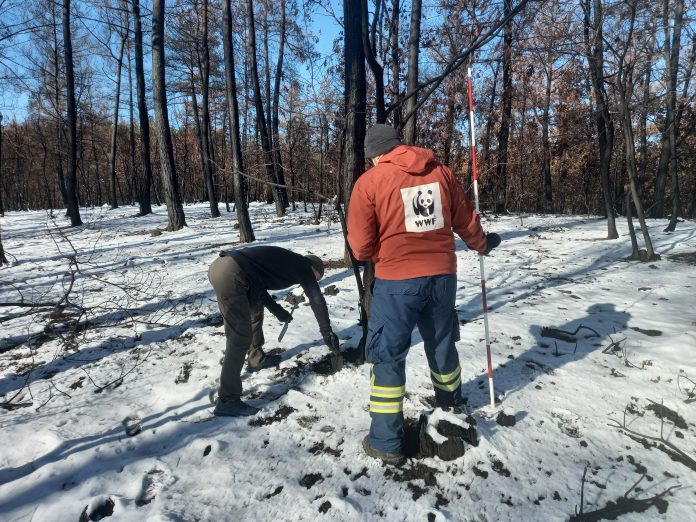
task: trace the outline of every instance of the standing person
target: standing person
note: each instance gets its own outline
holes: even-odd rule
[[[331,327],[327,307],[317,282],[323,277],[324,265],[321,259],[313,255],[303,256],[283,248],[271,246],[259,246],[242,249],[223,251],[209,268],[208,276],[216,294],[220,311],[223,317],[226,337],[226,348],[214,414],[218,416],[249,416],[257,413],[258,409],[241,401],[242,390],[241,373],[246,357],[248,369],[254,371],[278,365],[282,359],[280,355],[267,356],[264,352],[263,317],[264,307],[281,322],[289,322],[293,317],[268,294],[268,290],[281,290],[297,284],[301,285],[317,320],[325,343],[336,357],[339,351],[339,342]]]
[[[355,257],[360,260],[372,260],[375,264],[375,276],[365,360],[372,364],[370,399],[371,428],[363,443],[365,453],[386,463],[399,465],[404,462],[403,401],[405,394],[405,364],[413,328],[417,326],[423,338],[437,405],[441,407],[455,406],[464,402],[461,392],[461,370],[455,344],[459,340],[458,319],[455,309],[456,271],[454,232],[472,249],[486,255],[501,242],[498,234],[485,235],[474,207],[457,183],[451,171],[436,160],[431,150],[401,144],[395,128],[378,123],[369,129],[365,138],[365,155],[375,165],[357,180],[352,192],[348,216],[348,240]]]

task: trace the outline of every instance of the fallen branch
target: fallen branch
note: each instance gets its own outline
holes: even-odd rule
[[[601,352],[605,354],[609,353],[613,353],[612,354],[618,351],[622,351],[622,348],[621,344],[625,342],[626,338],[617,341],[613,341],[613,340],[609,334],[609,337],[612,342]]]
[[[687,396],[684,400],[686,404],[696,401],[696,382],[691,379],[685,375],[681,374],[677,376],[677,381],[679,392]],[[691,388],[691,391],[682,389],[681,380],[686,380]]]
[[[626,410],[625,408],[623,424],[614,419],[610,419],[609,426],[616,428],[630,438],[647,448],[652,447],[657,449],[668,455],[673,461],[682,463],[691,470],[696,472],[696,460],[672,443],[664,439],[662,432],[665,418],[661,419],[661,433],[659,437],[647,435],[633,430],[627,427],[626,418]]]
[[[579,325],[574,332],[570,332],[559,329],[548,327],[543,327],[541,333],[541,337],[548,337],[571,343],[576,343],[577,341],[576,335],[581,329],[585,329],[589,330],[594,333],[596,337],[601,337],[599,333],[595,330],[589,327],[583,325]]]

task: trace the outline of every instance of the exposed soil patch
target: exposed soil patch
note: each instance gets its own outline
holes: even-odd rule
[[[506,468],[502,462],[502,461],[493,458],[492,463],[492,469],[497,473],[505,477],[510,477],[511,475],[510,471]]]
[[[694,252],[689,252],[671,255],[667,256],[670,260],[689,264],[696,265],[696,251]]]
[[[296,419],[299,425],[303,427],[308,429],[312,427],[319,419],[319,417],[315,416],[304,416],[297,419]]]
[[[439,509],[448,505],[451,502],[440,493],[438,493],[440,492],[436,493],[436,501],[435,506],[438,510]]]
[[[332,506],[330,502],[331,501],[326,500],[328,501],[323,502],[319,508],[319,512],[323,514],[327,513],[328,511]]]
[[[306,300],[304,294],[297,295],[290,293],[288,293],[285,298],[285,301],[289,303],[294,306],[294,305],[298,305]]]
[[[323,294],[329,296],[333,296],[337,295],[340,291],[336,285],[330,285],[325,288],[324,289]]]
[[[343,259],[334,259],[332,260],[324,260],[324,265],[325,269],[342,269],[347,268],[351,265],[347,265]]]
[[[283,420],[287,418],[290,414],[296,411],[295,408],[285,405],[279,408],[273,415],[266,417],[254,419],[249,422],[249,425],[254,427],[263,426],[269,425]]]
[[[309,452],[314,455],[323,454],[327,454],[331,455],[335,457],[339,457],[342,453],[342,451],[338,449],[334,449],[326,445],[322,442],[317,442],[313,447],[309,449]]]
[[[647,468],[639,462],[636,462],[635,458],[631,455],[627,455],[627,460],[630,464],[634,466],[636,473],[642,474],[647,473]]]
[[[115,504],[115,502],[109,497],[95,505],[89,506],[91,505],[86,506],[80,516],[79,522],[98,521],[113,515]]]
[[[476,446],[478,445],[478,436],[475,426],[470,423],[467,427],[457,425],[443,419],[438,422],[436,429],[440,435],[447,437],[446,441],[440,444],[435,441],[427,432],[428,422],[428,416],[422,414],[418,421],[408,419],[404,422],[405,442],[404,452],[407,457],[421,459],[436,456],[445,461],[453,460],[464,455],[466,448],[466,443]]]
[[[323,480],[323,476],[319,473],[312,473],[304,475],[301,480],[300,478],[299,484],[309,489],[318,482]]]
[[[645,408],[648,410],[654,412],[657,417],[668,421],[672,423],[677,427],[685,430],[689,429],[685,420],[685,419],[676,412],[670,409],[663,405],[652,402],[652,403]]]
[[[84,375],[83,377],[78,378],[78,380],[73,383],[69,386],[70,389],[75,390],[82,387],[83,386],[85,379]]]
[[[659,330],[648,329],[644,329],[637,327],[631,327],[631,329],[638,332],[648,336],[653,337],[661,336],[662,332]]]
[[[309,370],[314,373],[325,376],[335,374],[331,361],[331,354],[328,354],[320,359],[309,364]]]
[[[266,495],[265,498],[268,499],[272,498],[272,497],[277,495],[282,492],[283,488],[283,486],[278,486],[274,491]]]
[[[412,492],[412,498],[414,501],[418,500],[421,496],[427,492],[427,489],[421,487],[416,484],[410,482],[407,484],[407,488]]]
[[[426,486],[431,487],[437,486],[437,482],[436,475],[439,471],[434,468],[432,468],[420,462],[416,462],[415,465],[411,466],[393,469],[391,468],[387,469],[384,474],[387,477],[392,477],[393,480],[397,482],[410,482],[416,480],[423,480]]]
[[[496,419],[496,423],[501,426],[506,427],[512,427],[516,425],[516,420],[514,415],[507,415],[501,411],[498,415]]]
[[[355,481],[360,478],[364,476],[369,478],[369,476],[367,472],[368,471],[367,467],[363,467],[361,471],[351,478],[351,481]],[[347,474],[350,475],[350,470],[347,470]]]
[[[474,466],[472,470],[475,475],[485,479],[489,478],[488,477],[488,471],[479,469],[478,467]]]

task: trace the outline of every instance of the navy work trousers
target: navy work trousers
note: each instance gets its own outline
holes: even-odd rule
[[[459,338],[458,319],[454,308],[456,287],[456,276],[451,274],[399,280],[376,279],[374,285],[366,353],[367,361],[372,364],[371,373],[370,407],[371,423],[369,442],[374,448],[384,452],[399,453],[403,451],[403,399],[405,395],[405,362],[410,347],[413,328],[417,326],[421,335],[430,369],[437,405],[443,407],[456,404],[461,396],[461,370],[455,344]]]

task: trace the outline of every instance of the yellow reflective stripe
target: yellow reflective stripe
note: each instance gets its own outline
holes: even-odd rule
[[[434,380],[432,381],[434,386],[442,390],[450,392],[458,390],[457,389],[461,383],[461,376],[454,381],[454,382],[447,384],[443,384],[439,383]]]
[[[459,365],[454,371],[448,374],[438,374],[431,370],[431,375],[433,379],[443,383],[451,380],[459,375],[461,371],[461,367]]]
[[[370,411],[376,413],[400,413],[403,409],[403,402],[374,402],[370,401]]]
[[[399,392],[392,392],[384,393],[376,392],[372,391],[370,395],[375,397],[392,398],[399,398],[404,396],[405,394],[403,391]]]

